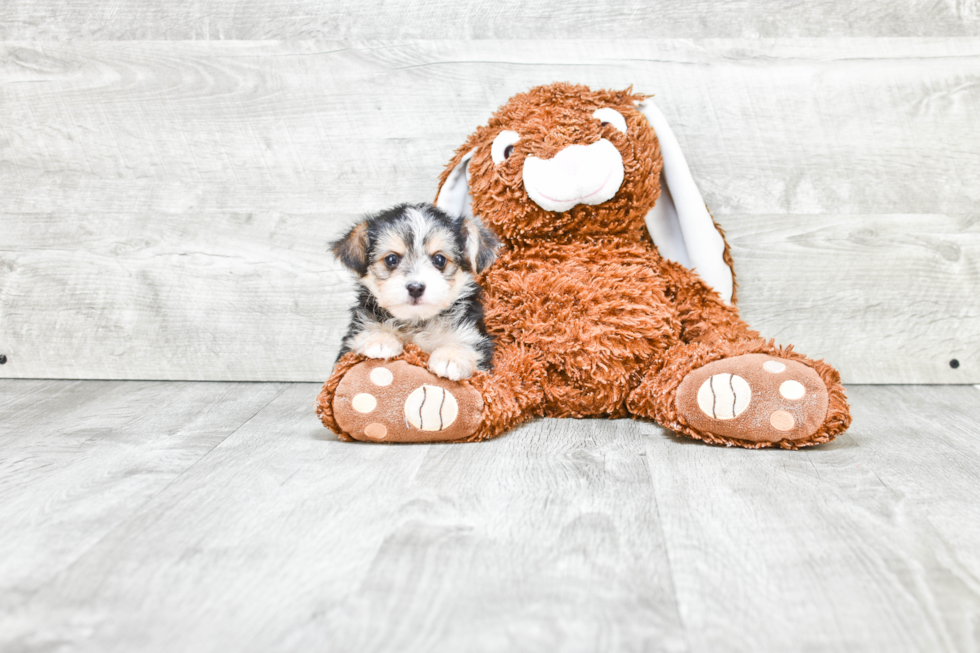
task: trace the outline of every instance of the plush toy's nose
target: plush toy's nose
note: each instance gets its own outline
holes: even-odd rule
[[[579,204],[596,205],[612,198],[620,188],[624,177],[624,168],[621,154],[607,138],[588,145],[570,145],[550,159],[542,159],[532,156],[526,157],[523,168],[523,181],[529,197],[543,209],[556,212],[564,212]]]

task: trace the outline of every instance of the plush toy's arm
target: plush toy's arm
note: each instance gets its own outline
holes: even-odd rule
[[[677,310],[677,314],[681,324],[681,339],[683,343],[723,341],[738,342],[759,339],[759,333],[751,329],[741,318],[736,307],[727,303],[694,272],[677,263],[670,261],[664,261],[664,272],[667,279],[667,292]]]

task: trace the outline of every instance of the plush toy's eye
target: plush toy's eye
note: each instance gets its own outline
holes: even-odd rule
[[[390,271],[397,267],[400,261],[400,257],[396,254],[392,253],[385,256],[384,261],[386,266]]]
[[[520,135],[514,131],[506,130],[500,132],[494,140],[491,147],[491,153],[492,159],[495,164],[499,164],[512,155],[514,150],[514,146],[520,139]]]
[[[625,119],[619,112],[611,108],[606,107],[598,109],[593,113],[593,117],[601,121],[602,125],[610,124],[622,133],[627,133],[627,127]]]
[[[434,266],[440,271],[445,269],[447,262],[447,260],[445,256],[441,254],[436,254],[431,259]]]

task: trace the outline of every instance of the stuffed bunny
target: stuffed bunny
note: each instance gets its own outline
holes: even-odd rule
[[[673,431],[708,442],[754,448],[777,446],[792,449],[829,441],[848,427],[851,417],[837,370],[763,339],[741,319],[735,306],[735,280],[728,245],[706,208],[676,140],[662,114],[641,94],[560,83],[538,87],[513,97],[465,141],[442,174],[435,205],[452,215],[477,215],[503,242],[497,262],[482,274],[486,328],[495,341],[493,369],[456,382],[441,378],[426,370],[427,355],[411,346],[393,360],[368,359],[350,352],[340,359],[318,398],[318,414],[324,424],[345,439],[391,442],[471,441],[492,438],[534,417],[646,417]]]

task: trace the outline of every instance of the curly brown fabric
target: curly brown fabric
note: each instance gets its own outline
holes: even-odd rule
[[[776,446],[789,449],[826,442],[848,428],[850,415],[838,372],[823,361],[816,361],[763,339],[694,272],[661,257],[647,232],[644,219],[660,195],[661,156],[656,134],[633,104],[646,96],[625,91],[597,91],[569,84],[552,84],[515,96],[462,144],[440,178],[440,189],[463,158],[475,149],[468,167],[473,212],[497,233],[504,245],[497,263],[483,275],[487,328],[497,341],[493,370],[462,382],[478,390],[484,400],[482,424],[467,440],[490,439],[534,417],[640,417],[653,419],[668,429],[710,443],[755,448]],[[805,364],[816,372],[827,388],[826,412],[814,433],[773,441],[725,436],[697,429],[678,410],[677,389],[687,375],[711,362],[759,353]],[[614,198],[593,206],[580,204],[561,214],[544,210],[528,197],[521,178],[525,157],[551,158],[568,145],[594,143],[600,138],[609,139],[622,156],[625,178]],[[324,424],[345,438],[332,416],[331,397],[343,375],[362,359],[349,354],[340,360],[318,399],[318,412]],[[491,142],[503,129],[517,131],[521,138],[510,157],[496,164],[491,157]],[[592,117],[593,111],[608,106],[623,114],[628,128],[626,135]],[[424,367],[427,356],[411,346],[399,358]],[[723,260],[731,267],[731,255],[726,241]]]

